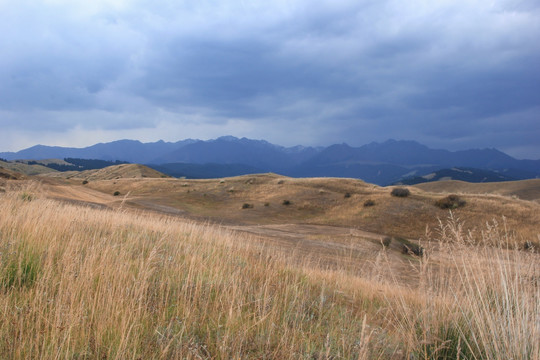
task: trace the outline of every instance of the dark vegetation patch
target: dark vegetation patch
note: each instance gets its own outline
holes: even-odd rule
[[[455,209],[464,206],[466,203],[466,201],[462,199],[457,195],[452,194],[440,199],[435,202],[435,206],[439,207],[441,209]]]
[[[363,206],[366,207],[370,207],[375,205],[375,201],[371,199],[366,199],[368,200],[364,201]]]
[[[399,188],[395,188],[391,191],[391,195],[395,197],[408,197],[410,194],[410,190],[406,188],[402,188],[398,187]]]
[[[424,255],[425,251],[423,247],[406,239],[397,237],[396,238],[392,238],[401,245],[401,250],[403,254],[414,255],[421,257]]]

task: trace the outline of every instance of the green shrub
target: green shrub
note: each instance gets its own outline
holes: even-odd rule
[[[113,196],[119,196],[120,194],[120,192],[119,191],[115,191],[113,194]]]
[[[386,237],[382,240],[382,244],[384,248],[389,247],[392,241],[392,238],[390,237]]]
[[[292,204],[290,200],[283,200],[282,205],[288,206]]]
[[[344,198],[350,198],[351,196],[352,195],[348,192],[347,191],[344,195]]]
[[[270,206],[270,203],[269,202],[265,202],[264,205],[266,207]]]
[[[84,185],[88,184],[88,180],[83,180],[82,184]]]
[[[391,195],[397,197],[407,197],[411,194],[410,193],[409,189],[405,188],[395,188],[391,191]]]
[[[457,195],[451,194],[453,195],[448,195],[448,196],[438,200],[435,202],[435,206],[436,206],[442,209],[455,209],[464,206],[466,203],[466,201],[462,199]]]
[[[26,193],[28,192],[23,192],[20,196],[20,198],[24,201],[32,201],[33,199],[33,198],[32,194]]]
[[[245,203],[242,205],[242,209],[246,209],[253,208],[254,206],[253,204]]]

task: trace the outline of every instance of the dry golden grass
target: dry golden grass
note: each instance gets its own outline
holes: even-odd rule
[[[57,172],[56,170],[46,167],[42,165],[34,164],[36,165],[29,165],[24,163],[14,162],[5,162],[0,160],[0,167],[13,171],[27,175],[37,175],[49,173],[53,173]]]
[[[23,174],[9,169],[4,168],[0,163],[0,179],[17,180],[24,179],[27,177]]]
[[[540,355],[540,282],[539,253],[509,248],[503,224],[484,229],[482,244],[474,243],[455,219],[443,223],[438,232],[426,237],[440,241],[423,243],[428,252],[423,258],[409,257],[408,273],[415,282],[402,282],[389,263],[388,250],[382,248],[370,263],[328,268],[312,259],[303,262],[295,254],[261,244],[251,237],[211,226],[145,212],[101,210],[40,198],[42,191],[36,184],[0,194],[0,312],[0,352],[3,358],[154,359],[246,358],[261,359],[538,359]]]
[[[111,195],[116,191],[128,196],[125,205],[145,209],[153,209],[157,211],[182,214],[197,219],[202,219],[222,223],[245,224],[266,224],[301,223],[340,226],[360,229],[386,235],[418,239],[424,234],[426,226],[433,228],[438,226],[438,219],[447,217],[448,211],[436,206],[436,202],[449,194],[425,191],[410,186],[411,196],[404,198],[390,196],[391,188],[379,187],[359,180],[327,178],[294,179],[271,174],[261,174],[222,179],[198,180],[164,179],[119,179],[90,182],[86,187]],[[463,220],[465,228],[472,231],[494,218],[505,218],[509,231],[515,233],[515,238],[521,242],[537,236],[540,219],[540,206],[537,202],[514,199],[508,196],[481,193],[460,195],[467,204],[454,211]],[[253,208],[241,210],[244,203],[252,204]],[[367,207],[363,204],[368,200],[374,201],[375,205]],[[283,200],[290,200],[290,205],[284,207]]]
[[[143,165],[137,164],[122,164],[120,165],[115,165],[106,167],[101,169],[97,169],[81,171],[76,171],[58,172],[45,174],[42,176],[72,179],[92,181],[101,180],[121,179],[144,178],[168,178],[169,176]]]
[[[415,185],[415,187],[426,191],[440,193],[452,193],[475,194],[488,194],[499,195],[532,201],[540,201],[540,179],[530,179],[528,180],[486,183],[470,183],[462,181],[453,180],[432,182]]]

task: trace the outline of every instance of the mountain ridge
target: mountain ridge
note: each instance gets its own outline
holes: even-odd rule
[[[94,159],[113,161],[118,160],[155,166],[167,165],[173,168],[175,164],[194,164],[200,173],[212,173],[211,169],[217,169],[216,165],[233,165],[244,174],[247,169],[259,169],[264,172],[273,172],[288,176],[301,177],[323,176],[330,177],[351,177],[381,185],[387,185],[412,176],[422,176],[435,171],[457,167],[473,168],[492,171],[504,174],[501,178],[522,179],[540,177],[540,160],[518,160],[494,148],[476,149],[453,151],[441,149],[432,149],[413,140],[397,140],[391,139],[381,143],[373,142],[356,148],[345,143],[332,145],[325,147],[307,147],[299,145],[290,147],[276,145],[264,140],[256,140],[231,136],[223,136],[216,139],[206,140],[187,139],[174,142],[161,141],[145,143],[136,140],[119,140],[107,143],[100,143],[84,148],[68,148],[53,146],[38,145],[16,152],[8,152],[0,153],[0,158],[11,160],[18,159],[73,158]],[[200,169],[207,165],[209,170]]]

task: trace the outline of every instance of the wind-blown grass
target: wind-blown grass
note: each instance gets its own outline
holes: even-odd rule
[[[213,226],[202,225],[147,213],[102,210],[63,204],[34,196],[32,201],[25,201],[15,192],[0,193],[0,354],[5,358],[149,359],[192,358],[341,359],[402,358],[433,359],[537,359],[540,354],[539,330],[540,319],[538,254],[506,248],[500,239],[505,237],[493,228],[484,233],[486,244],[470,244],[455,223],[446,224],[437,241],[423,244],[427,251],[422,258],[411,257],[411,273],[418,281],[413,284],[384,280],[393,277],[372,276],[366,272],[313,266],[279,250],[260,246],[254,239]],[[383,247],[375,271],[383,273],[389,268],[384,260],[387,249]]]

